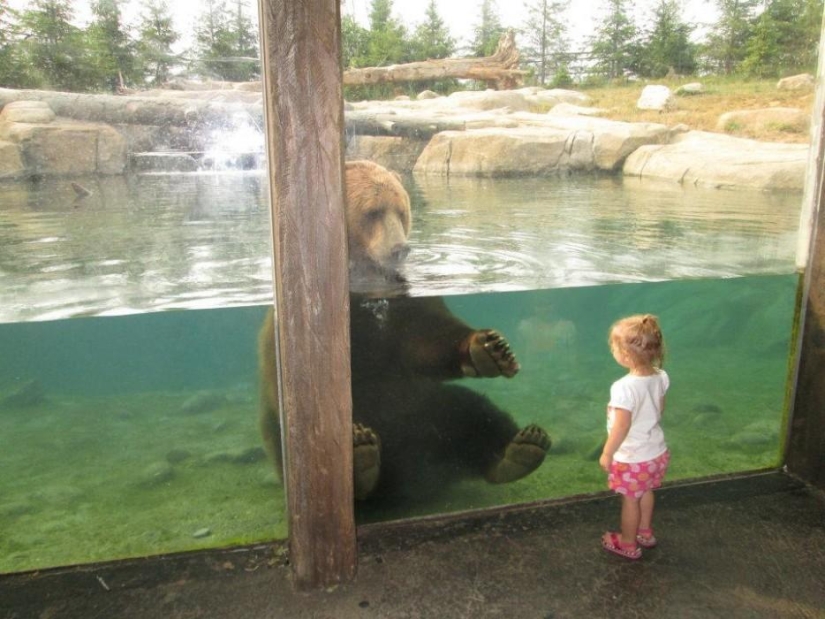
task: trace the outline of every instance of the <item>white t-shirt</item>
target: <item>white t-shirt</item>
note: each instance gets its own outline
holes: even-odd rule
[[[631,412],[631,425],[627,436],[614,455],[614,460],[628,463],[649,461],[663,454],[667,449],[663,431],[660,425],[663,399],[669,387],[669,377],[664,370],[658,369],[653,375],[645,376],[626,375],[611,385],[607,427],[609,433],[613,425],[615,417],[614,408],[620,408]]]

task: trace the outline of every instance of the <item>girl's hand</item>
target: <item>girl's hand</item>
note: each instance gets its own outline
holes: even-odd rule
[[[613,457],[606,454],[602,453],[599,460],[600,467],[606,472],[609,472],[613,459]]]

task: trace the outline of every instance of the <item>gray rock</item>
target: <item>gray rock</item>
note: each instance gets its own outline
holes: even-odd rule
[[[151,153],[133,153],[130,159],[132,168],[135,172],[142,173],[188,172],[193,172],[198,170],[198,163],[191,155],[184,153]]]
[[[225,394],[214,392],[200,392],[185,400],[180,409],[181,412],[187,414],[200,414],[213,411],[225,405],[227,401]]]
[[[141,473],[138,479],[138,484],[147,488],[153,488],[170,482],[175,476],[175,472],[171,464],[165,461],[160,461],[152,464],[145,468]]]
[[[805,73],[780,79],[777,84],[777,89],[782,90],[813,90],[815,87],[815,79],[812,74]]]
[[[46,401],[45,390],[39,381],[32,379],[19,386],[0,399],[0,405],[12,408],[24,408],[33,407],[41,404]]]
[[[779,191],[803,191],[808,152],[808,144],[765,143],[706,132],[692,131],[675,137],[673,143],[665,145],[643,145],[625,159],[623,171],[625,175],[649,179],[667,180],[685,185],[730,189],[749,189]]]
[[[646,110],[663,111],[675,107],[676,102],[672,92],[667,86],[659,85],[649,85],[644,88],[636,105],[637,109]]]

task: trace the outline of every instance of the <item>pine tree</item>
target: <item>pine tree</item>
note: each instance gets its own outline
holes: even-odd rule
[[[502,25],[496,7],[495,0],[482,0],[480,15],[480,21],[474,30],[474,35],[471,45],[471,54],[477,57],[484,57],[492,55],[496,51],[500,38],[507,31]]]
[[[536,82],[542,86],[552,79],[555,85],[566,85],[563,76],[568,75],[566,54],[568,47],[566,36],[566,21],[564,16],[568,3],[562,0],[535,0],[525,5],[528,13],[526,21],[520,31],[522,44],[521,49],[522,62],[534,70]]]
[[[756,77],[777,77],[783,74],[815,69],[819,36],[819,25],[822,13],[822,0],[769,0],[764,9],[757,19],[752,37],[748,40],[746,48],[747,54],[742,63],[742,69],[745,74]]]
[[[639,71],[643,76],[659,78],[673,72],[680,75],[694,74],[696,67],[696,50],[690,39],[692,28],[682,20],[680,6],[677,0],[660,0],[654,9],[652,30],[647,34],[641,48]]]
[[[94,87],[96,81],[89,65],[89,60],[82,31],[71,24],[74,14],[70,0],[33,0],[30,7],[21,13],[20,25],[24,40],[20,43],[18,60],[29,67],[28,81],[40,87],[70,91],[83,91]]]
[[[392,14],[393,5],[392,0],[372,0],[369,16],[369,37],[367,59],[368,66],[384,66],[390,64],[402,63],[411,60],[409,44],[406,40],[406,31],[404,27]]]
[[[139,38],[137,44],[137,48],[143,73],[143,80],[154,85],[161,85],[170,78],[172,67],[177,63],[172,51],[172,46],[178,41],[179,36],[174,27],[167,0],[145,0],[144,8],[139,27]]]
[[[246,8],[244,0],[238,0],[231,11],[228,7],[226,0],[205,0],[205,6],[195,28],[196,52],[201,73],[223,80],[242,81],[250,79],[259,73],[258,64],[257,38]]]
[[[735,72],[746,55],[746,45],[753,32],[754,12],[759,0],[716,0],[716,6],[719,13],[719,18],[717,22],[712,28],[707,38],[705,56],[712,71],[729,75]]]
[[[430,0],[425,15],[425,20],[416,27],[412,41],[414,52],[415,60],[419,60],[449,58],[455,53],[456,45],[455,39],[451,36],[448,28],[438,12],[435,0]]]
[[[124,86],[127,81],[134,82],[134,47],[123,27],[119,0],[94,0],[91,5],[93,20],[86,32],[87,43],[90,54],[90,60],[95,79],[100,89],[115,91]]]
[[[369,31],[358,24],[356,20],[350,15],[344,15],[342,18],[342,60],[344,68],[353,68],[364,67],[368,53],[369,39]]]
[[[621,77],[627,72],[635,69],[636,62],[638,29],[628,15],[627,7],[631,0],[604,0],[604,14],[600,22],[596,26],[595,30],[596,34],[591,40],[591,50],[597,69],[610,80]]]
[[[455,54],[456,42],[451,36],[448,28],[438,12],[435,0],[430,0],[425,15],[425,20],[416,27],[411,42],[413,60],[441,59],[451,57]],[[428,89],[437,92],[446,93],[457,88],[458,82],[454,79],[446,79],[415,83],[415,87],[419,90]]]

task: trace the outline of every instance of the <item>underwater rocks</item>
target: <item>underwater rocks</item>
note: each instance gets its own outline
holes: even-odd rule
[[[779,443],[779,425],[777,420],[766,420],[752,423],[746,426],[739,432],[733,435],[727,443],[727,446],[741,450],[755,450],[778,449]]]
[[[181,412],[187,414],[200,414],[213,411],[227,404],[227,399],[225,395],[220,393],[206,391],[197,393],[186,400],[180,407]]]
[[[257,446],[255,447],[243,448],[231,450],[215,452],[206,456],[205,461],[208,464],[219,463],[223,462],[237,464],[251,464],[265,460],[267,456],[265,450],[261,447]]]
[[[13,408],[26,408],[36,406],[42,404],[45,400],[45,390],[40,382],[34,379],[28,381],[1,398],[0,403],[1,406]]]
[[[147,466],[140,474],[138,480],[139,485],[146,488],[156,487],[169,482],[175,477],[175,471],[172,465],[165,461],[158,461]]]

